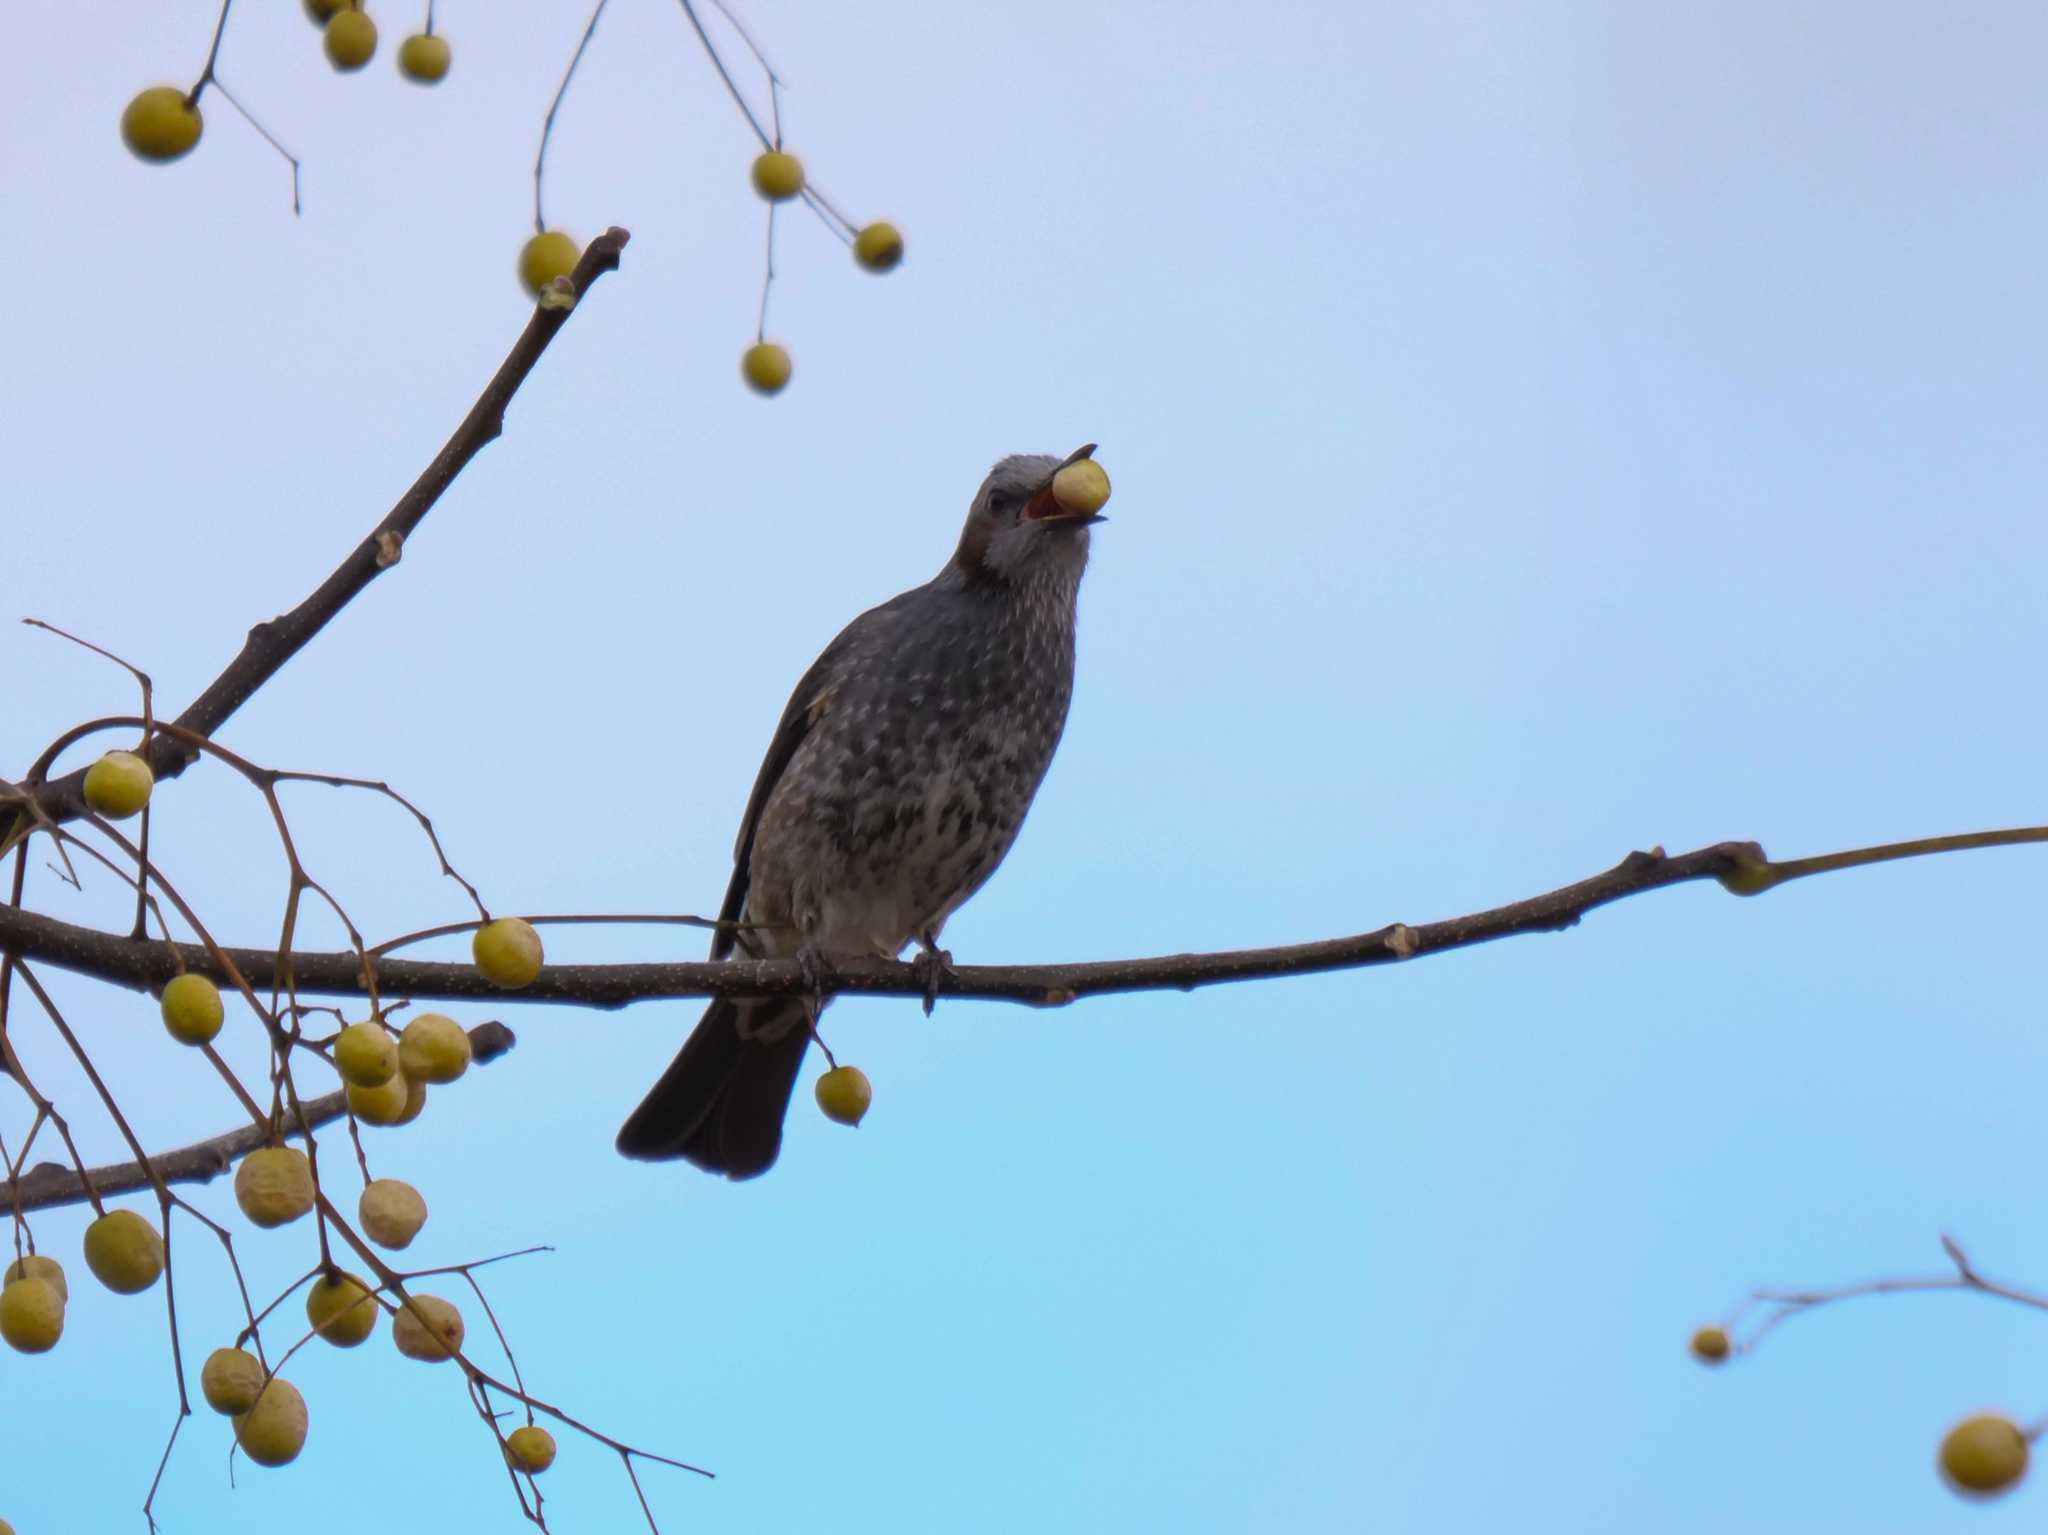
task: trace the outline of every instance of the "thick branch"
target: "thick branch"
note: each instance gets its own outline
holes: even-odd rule
[[[1396,924],[1365,934],[1277,947],[1069,964],[955,967],[938,975],[938,995],[1058,1006],[1094,994],[1193,987],[1376,965],[1528,933],[1562,930],[1599,906],[1644,892],[1694,880],[1729,877],[1763,859],[1756,844],[1730,841],[1671,858],[1660,850],[1634,853],[1603,874],[1528,900],[1419,927]],[[548,966],[534,983],[513,995],[495,988],[468,965],[386,958],[375,961],[381,991],[423,999],[547,1002],[613,1008],[637,1001],[682,997],[796,995],[808,989],[802,969],[794,960],[651,963]],[[180,967],[224,978],[206,951],[118,937],[20,909],[0,908],[0,950],[142,991],[160,988]],[[828,992],[922,997],[926,979],[912,965],[872,960],[844,963],[828,977]],[[293,953],[290,966],[300,993],[363,996],[361,960],[352,953]],[[229,949],[226,956],[255,989],[275,984],[279,958],[274,950]]]
[[[471,459],[503,431],[504,411],[573,309],[538,304],[522,335],[448,442],[394,507],[316,591],[290,611],[252,628],[240,653],[174,722],[192,732],[209,737],[244,703],[376,577],[399,561],[405,541]],[[614,227],[591,242],[570,279],[580,296],[605,272],[615,269],[629,235]],[[83,767],[36,789],[41,807],[56,821],[73,819],[83,812]],[[179,775],[197,754],[189,747],[159,736],[151,742],[150,763],[158,779]],[[0,814],[0,842],[4,842],[9,818]]]
[[[16,1184],[0,1180],[0,1211],[27,1210],[80,1203],[88,1198],[88,1184],[103,1197],[153,1187],[148,1168],[138,1160],[89,1169],[83,1181],[76,1169],[45,1161],[27,1170]],[[165,1184],[206,1182],[225,1172],[238,1158],[268,1142],[265,1130],[246,1123],[233,1131],[150,1158],[156,1172]],[[517,1041],[511,1030],[499,1022],[487,1022],[469,1030],[474,1062],[487,1063],[508,1051]],[[313,1129],[342,1117],[346,1110],[346,1092],[338,1091],[304,1102],[306,1126]],[[287,1115],[282,1131],[288,1139],[302,1135],[297,1119]]]

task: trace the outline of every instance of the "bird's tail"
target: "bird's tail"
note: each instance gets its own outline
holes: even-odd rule
[[[685,1159],[706,1170],[737,1180],[763,1174],[776,1161],[788,1104],[811,1034],[805,1003],[801,999],[773,998],[736,1001],[720,998],[713,1001],[671,1065],[623,1125],[616,1142],[619,1153],[638,1160]]]

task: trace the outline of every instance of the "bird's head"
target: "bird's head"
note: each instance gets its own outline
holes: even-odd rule
[[[1093,456],[1094,445],[1089,443],[1064,459],[1046,455],[1013,455],[997,461],[973,499],[952,564],[968,576],[1015,584],[1055,575],[1077,579],[1088,558],[1089,525],[1104,519],[1095,511],[1078,511],[1061,504],[1053,494],[1053,479],[1062,468]]]

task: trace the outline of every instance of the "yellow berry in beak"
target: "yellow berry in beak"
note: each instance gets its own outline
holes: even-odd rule
[[[1053,498],[1064,511],[1077,516],[1095,515],[1106,504],[1111,494],[1110,481],[1105,471],[1091,459],[1080,459],[1061,468],[1054,477],[1051,486]]]

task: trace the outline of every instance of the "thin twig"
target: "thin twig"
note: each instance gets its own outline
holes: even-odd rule
[[[320,586],[292,611],[253,627],[241,651],[174,723],[195,735],[210,736],[377,576],[398,562],[404,542],[476,453],[502,433],[506,408],[573,309],[536,306],[506,359],[442,449],[392,509]],[[570,278],[579,296],[604,273],[616,268],[629,235],[615,227],[589,243]],[[83,811],[83,767],[57,780],[28,785],[42,810],[56,821],[76,819]],[[149,762],[158,781],[179,775],[194,757],[184,744],[160,739],[152,744]],[[11,841],[12,824],[24,812],[0,810],[0,847]]]
[[[608,0],[597,0],[585,29],[559,84],[545,117],[534,168],[534,218],[536,235],[546,231],[542,208],[544,165],[556,118],[572,79],[591,41]],[[578,283],[577,290],[579,297],[584,288]]]

